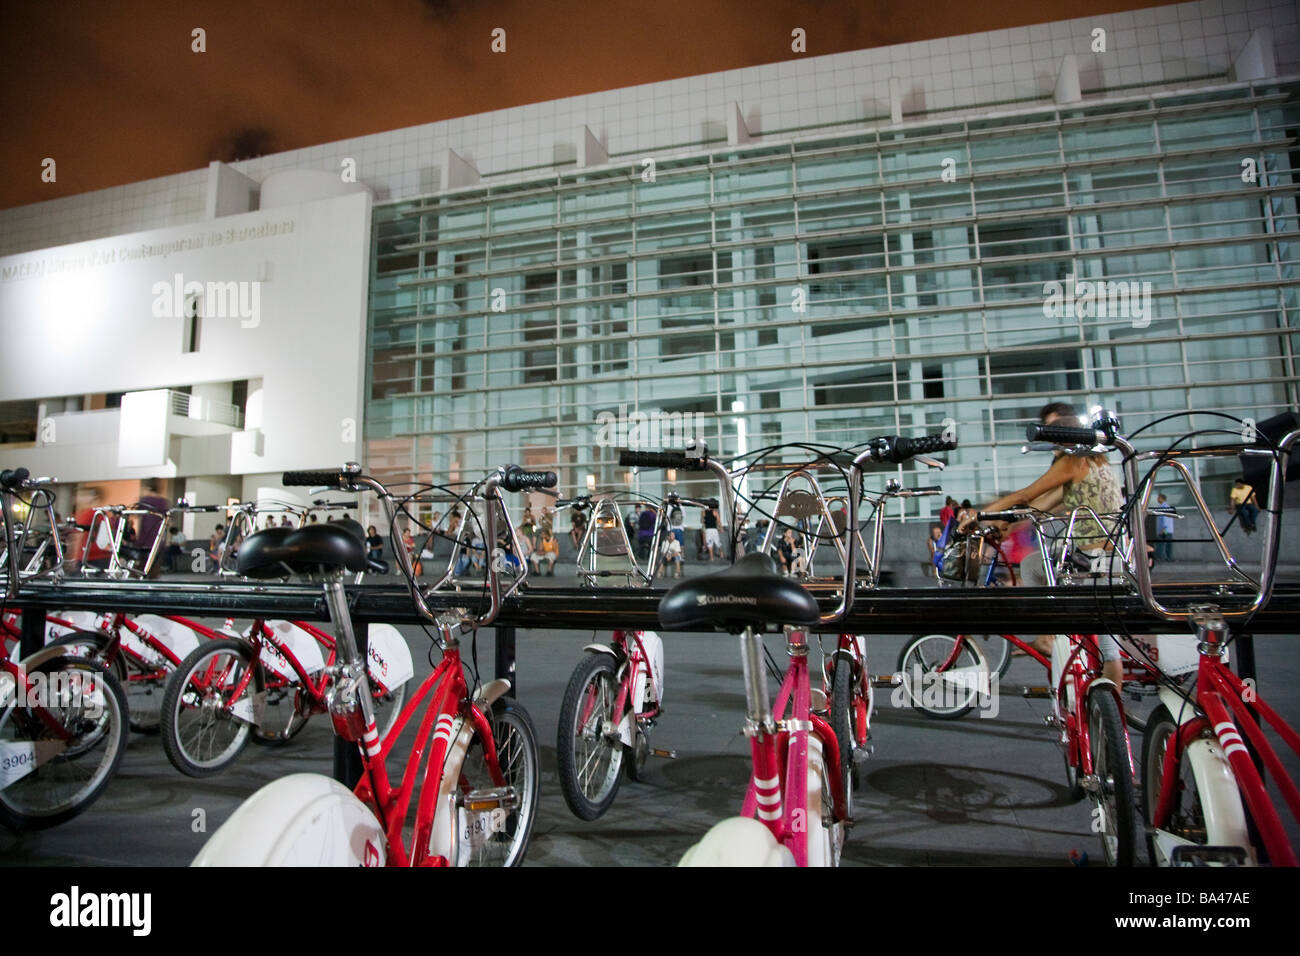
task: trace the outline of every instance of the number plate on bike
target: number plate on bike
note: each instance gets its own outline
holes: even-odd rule
[[[498,809],[475,811],[458,808],[458,820],[460,840],[465,844],[474,849],[480,848],[488,842],[493,834],[504,830],[505,811]]]
[[[37,763],[35,743],[30,741],[24,742],[0,742],[0,790],[24,777],[36,769]]]

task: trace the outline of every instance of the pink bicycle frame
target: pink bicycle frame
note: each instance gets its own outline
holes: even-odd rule
[[[811,694],[807,658],[807,631],[790,629],[786,631],[790,654],[790,664],[778,693],[774,711],[766,714],[761,703],[756,714],[751,707],[750,723],[752,774],[741,811],[743,816],[755,818],[767,826],[777,840],[789,848],[797,866],[807,866],[807,835],[814,822],[808,819],[807,783],[809,746],[808,733],[815,733],[821,743],[830,778],[837,821],[843,819],[844,793],[838,770],[840,763],[838,742],[829,724],[811,711]],[[790,718],[781,721],[783,727],[772,721],[772,713],[783,715],[788,706],[791,710]]]

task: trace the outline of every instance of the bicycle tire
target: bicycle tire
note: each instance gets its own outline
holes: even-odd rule
[[[1098,779],[1098,789],[1092,793],[1094,830],[1101,834],[1104,858],[1109,866],[1130,867],[1135,863],[1136,832],[1134,784],[1125,740],[1123,720],[1120,708],[1113,695],[1107,690],[1101,689],[1088,695],[1088,722],[1094,774]],[[1096,831],[1098,820],[1105,829]]]
[[[41,764],[37,769],[0,790],[0,825],[16,831],[47,829],[70,820],[89,808],[105,790],[120,764],[128,739],[126,695],[116,677],[101,665],[82,657],[56,657],[39,664],[31,673],[47,674],[47,686],[54,686],[50,678],[57,673],[89,675],[102,691],[102,709],[97,715],[86,712],[83,698],[64,707],[46,706],[46,712],[55,715],[62,728],[75,728],[73,741],[64,752]],[[0,713],[0,741],[17,744],[50,740],[51,729],[27,708],[19,708],[12,704]],[[60,777],[70,778],[72,782],[60,788]],[[100,750],[98,760],[91,754]],[[70,677],[67,686],[75,686]]]
[[[214,677],[213,667],[224,655],[232,660],[226,667],[236,667],[233,673],[222,676],[222,686],[238,684],[245,670],[253,668],[252,676],[244,690],[245,699],[264,693],[263,672],[247,642],[236,639],[206,641],[187,656],[169,678],[164,694],[161,725],[163,748],[170,762],[181,772],[192,777],[204,777],[220,772],[240,755],[252,734],[253,725],[232,717],[226,706],[226,696],[207,687],[204,682]],[[210,731],[215,739],[219,727],[227,741],[214,756],[201,756],[197,751],[204,733]],[[199,715],[198,729],[192,727],[187,715],[197,709],[207,712]],[[203,669],[208,673],[202,677],[196,677]]]
[[[906,643],[900,652],[897,670],[902,676],[900,687],[909,704],[933,719],[954,720],[970,712],[976,706],[980,687],[987,678],[987,665],[965,636],[960,637],[964,646],[958,653],[950,672],[960,669],[975,679],[952,682],[938,679],[938,694],[929,685],[936,681],[930,675],[950,657],[957,638],[947,635],[932,634],[915,636]]]
[[[832,676],[831,709],[831,726],[838,743],[840,759],[839,770],[846,797],[846,814],[851,815],[853,790],[859,785],[859,776],[856,763],[853,758],[854,746],[857,737],[855,723],[855,684],[851,659],[845,657],[836,657]]]
[[[526,710],[513,698],[503,697],[496,701],[487,715],[491,723],[500,766],[507,785],[515,792],[515,806],[504,814],[498,825],[494,822],[490,834],[478,848],[465,835],[463,822],[457,821],[455,855],[457,866],[488,866],[515,867],[522,863],[530,840],[537,808],[540,773],[540,758],[535,728]],[[480,787],[491,789],[493,785],[488,771],[481,740],[476,733],[470,744],[459,772],[461,795]]]
[[[557,764],[561,790],[566,803],[575,816],[586,821],[596,820],[606,812],[617,794],[625,752],[621,743],[603,735],[603,725],[609,721],[617,728],[620,716],[608,713],[617,698],[619,686],[616,663],[609,654],[593,653],[587,655],[572,674],[562,701],[557,730]],[[583,710],[589,708],[591,712],[579,727]]]
[[[645,766],[648,761],[650,750],[648,737],[644,729],[639,724],[634,727],[634,743],[631,748],[626,748],[623,765],[628,780],[634,782],[643,781],[645,776]]]

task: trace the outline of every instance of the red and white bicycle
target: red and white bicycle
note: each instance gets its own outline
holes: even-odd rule
[[[381,736],[375,720],[369,683],[343,588],[343,576],[366,567],[366,545],[352,533],[329,522],[296,529],[268,529],[247,539],[240,550],[239,571],[249,577],[276,578],[299,573],[322,583],[338,654],[326,695],[336,734],[358,745],[363,771],[355,790],[319,774],[294,774],[269,784],[247,799],[208,841],[193,865],[300,865],[427,866],[516,865],[522,861],[531,833],[538,800],[539,760],[535,729],[525,710],[508,695],[509,682],[498,679],[470,690],[460,652],[460,635],[493,622],[506,598],[527,578],[527,568],[506,561],[502,549],[494,548],[483,595],[457,590],[467,603],[486,597],[488,608],[481,615],[466,607],[435,612],[429,605],[425,588],[415,579],[409,554],[400,546],[393,549],[420,615],[437,625],[443,659],[402,709],[389,732]],[[518,537],[499,493],[554,486],[555,473],[535,473],[512,466],[493,471],[472,493],[485,512],[485,541],[497,542],[500,521],[518,553]],[[397,508],[386,488],[352,464],[336,472],[286,473],[283,484],[376,492],[387,511],[392,536],[398,536]],[[419,715],[415,740],[394,784],[387,764],[403,732]],[[508,567],[516,574],[504,592],[500,580]]]
[[[1182,621],[1193,628],[1196,635],[1158,635],[1154,665],[1161,673],[1160,704],[1146,722],[1142,752],[1141,775],[1151,861],[1159,866],[1254,865],[1297,866],[1297,855],[1264,779],[1265,772],[1296,820],[1300,824],[1300,789],[1264,732],[1267,725],[1300,758],[1300,736],[1262,697],[1255,687],[1227,668],[1227,652],[1233,626],[1241,629],[1271,597],[1277,561],[1285,461],[1300,441],[1300,429],[1294,429],[1275,442],[1260,440],[1256,444],[1172,449],[1138,455],[1126,437],[1112,432],[1093,436],[1123,451],[1126,481],[1140,499],[1140,510],[1130,525],[1138,554],[1146,545],[1144,521],[1157,472],[1168,467],[1180,477],[1234,581],[1219,588],[1215,602],[1178,607],[1156,593],[1146,562],[1137,562],[1135,578],[1140,595],[1151,612],[1167,620]],[[1186,463],[1192,459],[1224,456],[1267,464],[1261,470],[1268,483],[1261,565],[1258,577],[1250,577],[1230,553]],[[1138,460],[1156,460],[1148,473],[1139,481]],[[1051,435],[1051,441],[1075,441],[1074,437]]]
[[[859,547],[847,540],[844,549],[844,572],[836,608],[824,614],[812,594],[793,579],[781,574],[772,558],[761,551],[746,555],[725,571],[682,581],[667,592],[659,605],[660,623],[666,628],[684,630],[716,629],[739,633],[748,717],[743,732],[750,738],[752,770],[740,816],[717,824],[683,856],[682,865],[838,865],[846,831],[853,824],[850,811],[851,775],[841,758],[838,735],[826,717],[824,693],[811,687],[808,635],[810,628],[835,624],[853,607]],[[953,448],[955,443],[936,436],[915,440],[897,437],[873,439],[848,467],[848,521],[843,532],[856,531],[863,470],[869,462],[902,462],[912,457]],[[730,517],[736,515],[730,472],[701,448],[688,455],[622,453],[620,464],[711,471],[719,480]],[[762,631],[777,626],[784,632],[789,662],[773,707],[770,703]]]
[[[128,737],[125,693],[113,675],[92,661],[68,655],[63,647],[47,646],[21,660],[17,655],[18,641],[0,646],[0,825],[18,830],[47,828],[84,812],[108,786],[121,760]],[[6,549],[4,599],[13,599],[22,580],[61,570],[61,553],[56,542],[51,552],[59,558],[54,563],[25,561],[33,511],[45,511],[51,522],[47,533],[58,534],[53,525],[53,496],[49,480],[31,479],[25,469],[0,471],[0,505]],[[0,620],[6,616],[0,601]]]

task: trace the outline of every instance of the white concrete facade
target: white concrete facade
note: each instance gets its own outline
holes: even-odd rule
[[[1269,33],[1278,77],[1300,74],[1300,15],[1293,0],[1199,0],[1187,3],[821,56],[816,29],[807,35],[809,54],[792,54],[788,61],[589,94],[457,118],[265,156],[233,164],[235,169],[257,182],[282,169],[340,170],[345,159],[355,160],[357,178],[371,187],[380,201],[424,195],[458,183],[441,168],[450,149],[490,184],[537,177],[539,167],[605,154],[612,163],[631,164],[642,156],[698,152],[706,142],[726,139],[739,111],[747,141],[785,140],[814,124],[820,137],[837,123],[853,129],[891,124],[890,78],[897,80],[901,122],[908,123],[1052,102],[1064,58],[1073,54],[1084,100],[1131,90],[1169,88],[1233,79],[1233,65],[1258,29]],[[197,170],[0,212],[0,255],[92,238],[199,221],[208,207],[208,172]],[[1097,29],[1105,30],[1105,52],[1094,52]],[[586,141],[584,126],[591,132],[597,150]]]

